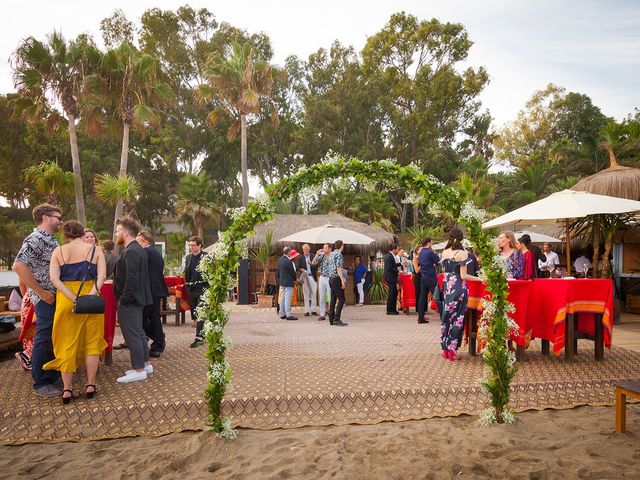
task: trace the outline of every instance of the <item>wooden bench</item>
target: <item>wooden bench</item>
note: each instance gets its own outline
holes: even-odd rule
[[[623,382],[616,384],[616,432],[622,433],[626,431],[626,397],[628,396],[640,400],[640,381],[634,382]]]
[[[168,308],[168,304],[167,297],[163,297],[161,303],[161,315],[162,323],[166,325],[167,316],[175,316],[175,323],[178,327],[181,323],[184,324],[186,315],[185,311],[181,307],[181,297],[182,295],[180,290],[176,288],[170,288],[170,296],[175,296],[175,309]]]

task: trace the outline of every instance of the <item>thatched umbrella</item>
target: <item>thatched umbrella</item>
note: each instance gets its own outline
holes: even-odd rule
[[[640,169],[622,166],[617,163],[616,156],[609,142],[603,142],[602,147],[608,152],[610,161],[610,167],[583,179],[570,188],[577,191],[586,191],[591,193],[635,200],[640,201]],[[600,260],[599,248],[601,231],[600,226],[600,222],[594,222],[592,234],[594,251],[593,264],[593,269],[594,273],[599,272],[599,258]],[[608,256],[612,246],[612,236],[614,232],[609,232],[608,239],[605,240],[605,251],[604,255],[605,261],[608,266]]]

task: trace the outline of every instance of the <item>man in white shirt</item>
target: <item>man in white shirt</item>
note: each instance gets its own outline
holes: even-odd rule
[[[545,243],[543,247],[543,252],[546,257],[546,263],[540,260],[538,261],[539,269],[543,272],[546,277],[553,277],[556,267],[560,264],[558,255],[553,251],[550,243]]]
[[[592,264],[590,260],[586,256],[582,255],[574,261],[574,266],[577,276],[584,277],[586,276],[587,270],[592,268]]]

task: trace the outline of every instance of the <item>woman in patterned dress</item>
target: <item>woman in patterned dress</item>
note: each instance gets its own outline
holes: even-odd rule
[[[467,281],[479,281],[480,279],[467,273],[467,265],[471,261],[462,243],[463,237],[462,231],[454,227],[449,233],[449,240],[442,254],[441,264],[443,265],[444,277],[442,292],[443,303],[441,321],[441,345],[443,358],[450,360],[455,360],[459,359],[457,351],[461,344],[464,328],[464,319],[467,306],[468,294]]]

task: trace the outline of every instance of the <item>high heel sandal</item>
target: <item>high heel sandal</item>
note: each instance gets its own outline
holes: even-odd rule
[[[96,385],[92,384],[88,384],[85,388],[85,394],[87,399],[93,399],[94,397],[97,392]],[[91,387],[93,388],[93,391],[89,392],[86,391],[86,388],[88,388]]]
[[[460,360],[460,357],[458,353],[454,350],[449,350],[449,357],[448,355],[449,360],[453,361]]]
[[[62,395],[62,401],[63,405],[66,405],[70,403],[73,398],[73,391],[70,389],[64,389]],[[65,393],[67,392],[71,393],[71,396],[67,397],[64,397],[64,393]]]
[[[448,350],[443,350],[442,352],[442,356],[444,359],[448,359],[449,357]]]

